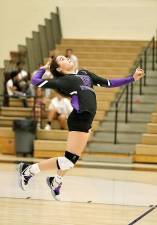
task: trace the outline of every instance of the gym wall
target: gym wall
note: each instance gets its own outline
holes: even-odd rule
[[[60,6],[63,35],[64,38],[78,38],[101,39],[119,39],[142,40],[149,40],[155,31],[157,23],[157,0],[109,0],[68,0],[16,0],[12,1],[8,0],[0,0],[0,25],[1,29],[0,44],[0,67],[3,67],[3,59],[9,59],[9,52],[12,50],[16,50],[18,44],[25,44],[25,37],[31,37],[32,30],[37,30],[39,24],[44,24],[44,18],[49,18],[51,12],[55,12],[56,6]]]

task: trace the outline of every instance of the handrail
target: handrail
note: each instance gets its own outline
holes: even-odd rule
[[[129,72],[129,74],[133,74],[133,73],[138,66],[139,66],[144,69],[145,74],[144,78],[139,81],[139,94],[142,95],[143,93],[143,89],[142,91],[143,85],[146,86],[147,72],[147,58],[148,50],[152,49],[152,69],[154,72],[155,68],[155,46],[156,48],[156,61],[157,59],[157,47],[155,44],[155,38],[153,35],[153,37],[146,46],[137,57],[132,66]],[[130,113],[133,113],[133,100],[134,88],[134,84],[132,83],[123,88],[121,92],[118,96],[115,101],[115,114],[114,133],[114,144],[117,144],[118,123],[118,116],[119,108],[119,104],[123,96],[126,94],[125,101],[125,123],[127,123],[128,122],[129,104],[130,103]],[[130,102],[129,100],[129,95],[130,94]],[[129,93],[129,89],[130,89],[130,93]],[[143,81],[144,79],[144,83]]]

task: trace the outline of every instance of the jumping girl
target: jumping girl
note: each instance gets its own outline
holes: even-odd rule
[[[47,183],[49,187],[54,198],[58,198],[56,197],[59,196],[63,177],[68,170],[74,167],[85,147],[87,143],[89,136],[91,127],[96,111],[96,97],[95,92],[93,88],[94,85],[109,88],[118,87],[123,85],[127,85],[132,82],[136,81],[142,78],[145,72],[141,69],[137,68],[134,74],[125,78],[121,78],[108,80],[98,76],[84,69],[79,71],[75,75],[75,67],[71,60],[63,56],[58,56],[55,58],[48,60],[47,64],[39,69],[32,78],[32,84],[38,87],[55,89],[64,96],[71,97],[71,102],[73,110],[69,116],[67,121],[69,133],[68,134],[66,149],[64,156],[47,159],[35,164],[31,165],[24,163],[20,163],[19,170],[20,176],[20,180],[21,188],[25,190],[31,178],[37,174],[41,171],[53,169],[57,169],[57,174],[52,177],[47,177]],[[46,80],[41,78],[43,75],[48,67],[55,78]]]

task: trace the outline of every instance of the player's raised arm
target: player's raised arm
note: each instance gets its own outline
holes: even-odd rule
[[[111,88],[117,87],[129,84],[130,83],[131,83],[140,79],[144,76],[144,71],[142,69],[138,68],[137,68],[134,74],[130,76],[122,78],[110,79],[106,79],[102,77],[96,75],[90,72],[89,73],[89,74],[93,81],[93,84],[99,86]]]

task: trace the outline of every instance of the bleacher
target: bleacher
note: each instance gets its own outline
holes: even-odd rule
[[[131,67],[137,57],[141,52],[143,48],[147,45],[147,41],[98,40],[62,39],[61,31],[58,22],[58,15],[51,13],[51,19],[45,19],[45,25],[39,25],[39,32],[32,32],[32,38],[26,38],[26,46],[18,45],[18,54],[15,52],[11,52],[12,60],[5,60],[5,67],[8,71],[13,69],[16,61],[21,57],[25,64],[25,68],[31,72],[35,70],[37,64],[41,63],[46,61],[49,55],[64,54],[66,48],[72,48],[79,61],[80,68],[85,68],[100,76],[111,79],[112,78],[128,76]],[[17,99],[10,99],[9,107],[1,106],[0,113],[0,145],[1,153],[6,154],[15,154],[15,148],[14,133],[12,130],[12,125],[14,120],[18,119],[33,118],[34,114],[34,99],[30,98],[28,101],[28,108],[23,108],[21,100]],[[48,101],[45,107],[45,115],[42,119],[42,127],[38,127],[36,139],[34,142],[34,157],[43,158],[61,155],[65,149],[67,134],[67,130],[60,130],[58,121],[53,122],[51,131],[46,131],[42,129],[45,125],[47,121],[48,107]],[[148,133],[143,135],[141,144],[136,144],[136,153],[134,156],[134,162],[157,162],[157,157],[155,152],[157,141],[157,127],[155,123],[157,123],[157,113],[152,113],[152,121],[148,125]],[[108,89],[107,88],[95,87],[97,99],[97,110],[95,118],[92,125],[93,129],[89,143],[91,142],[93,135],[98,129],[100,133],[100,126],[106,119],[107,112],[112,108],[117,95],[121,90],[120,88]],[[94,157],[98,155],[103,158],[109,156],[106,153],[97,149],[91,152],[87,146],[83,155],[87,159],[89,155]],[[113,157],[118,158],[122,155],[125,159],[126,154],[112,154]],[[0,70],[1,76],[3,73],[3,69]],[[1,90],[3,89],[3,85],[1,85]]]
[[[56,46],[58,47],[52,53],[60,53],[64,54],[66,48],[72,47],[79,59],[80,67],[86,68],[99,75],[109,78],[127,76],[129,71],[130,67],[141,50],[146,43],[145,42],[129,41],[112,41],[107,40],[102,41],[90,40],[62,40],[61,44]],[[59,125],[57,121],[55,121],[52,126],[52,131],[46,131],[42,129],[38,129],[37,138],[34,142],[34,157],[46,157],[55,156],[62,153],[65,148],[67,133],[67,131],[63,131],[59,129]],[[12,131],[11,132],[12,121],[16,119],[32,117],[33,115],[32,106],[33,108],[33,99],[28,99],[29,108],[21,108],[22,104],[20,100],[16,99],[10,99],[10,107],[1,107],[0,120],[0,125],[3,127],[7,126],[6,134],[7,152],[11,154],[15,153],[14,144],[14,135]],[[101,121],[105,119],[105,116],[116,96],[119,91],[119,88],[111,89],[95,87],[97,98],[97,112],[93,124],[93,131],[96,131]],[[46,121],[46,116],[43,120],[43,127]],[[47,110],[48,102],[46,108],[46,113],[48,112]],[[1,142],[3,142],[2,140],[4,136],[1,137]],[[2,132],[4,128],[0,128]],[[9,144],[10,146],[10,153],[9,150]]]

